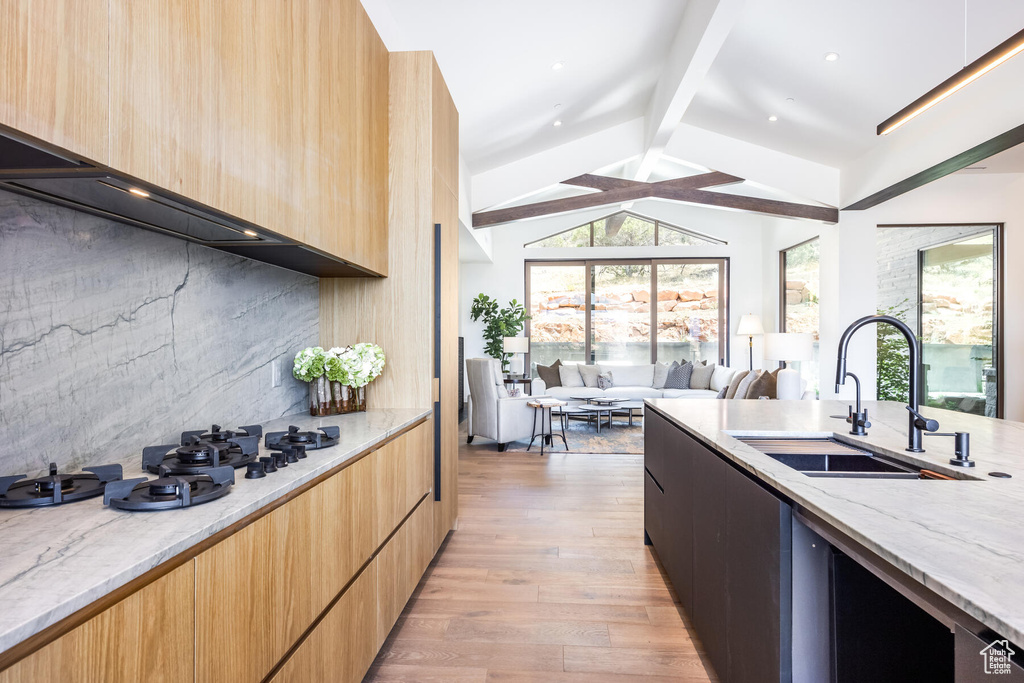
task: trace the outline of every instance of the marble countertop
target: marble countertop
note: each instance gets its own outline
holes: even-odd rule
[[[902,403],[866,402],[872,425],[866,437],[851,437],[847,423],[830,415],[846,415],[848,403],[837,401],[747,401],[650,399],[646,402],[698,438],[803,508],[872,551],[897,568],[1003,636],[1024,645],[1024,470],[1024,424],[935,409],[921,409],[925,416],[939,420],[942,432],[963,431],[971,433],[971,457],[978,465],[968,470],[947,465],[954,449],[952,437],[925,436],[925,454],[907,454],[907,412]],[[946,474],[970,475],[980,480],[946,481],[807,477],[734,438],[747,435],[799,436],[826,435]],[[1009,480],[988,477],[993,470],[1013,475]]]
[[[32,509],[0,510],[0,537],[3,541],[3,556],[0,562],[0,602],[3,606],[3,617],[0,621],[0,653],[8,649],[256,511],[430,414],[428,410],[371,410],[363,413],[317,418],[299,414],[263,423],[264,432],[286,430],[290,424],[306,430],[335,425],[340,426],[340,442],[327,449],[309,451],[308,457],[260,480],[244,480],[244,468],[236,471],[236,483],[228,495],[197,507],[157,512],[125,512],[103,506],[102,497],[67,505]],[[141,462],[141,452],[117,461],[124,467],[124,479],[143,477]],[[270,454],[260,443],[261,456]]]

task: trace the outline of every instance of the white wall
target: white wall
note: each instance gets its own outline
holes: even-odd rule
[[[631,211],[725,240],[729,244],[697,247],[569,248],[559,249],[524,247],[526,243],[612,213],[615,209],[607,207],[565,216],[558,216],[491,228],[494,263],[460,263],[460,327],[465,340],[466,358],[484,357],[481,322],[471,322],[469,315],[472,300],[481,292],[498,299],[503,306],[512,298],[525,302],[524,284],[525,260],[537,259],[730,257],[730,350],[732,367],[747,367],[747,339],[734,336],[741,314],[752,312],[760,314],[766,322],[773,320],[777,300],[765,296],[762,285],[766,263],[765,235],[777,232],[778,238],[788,246],[802,240],[806,230],[817,230],[819,226],[795,221],[776,220],[746,213],[713,209],[667,202],[646,200],[634,204]],[[762,367],[761,341],[755,338],[754,367]]]
[[[821,226],[821,398],[834,397],[833,377],[839,336],[846,327],[857,318],[875,313],[877,306],[877,260],[875,252],[876,225],[882,224],[1005,223],[1004,326],[1003,362],[1005,383],[1004,412],[1007,419],[1024,420],[1024,395],[1012,389],[1024,382],[1024,270],[1017,265],[1024,262],[1024,174],[953,174],[867,211],[842,212],[838,226]],[[848,367],[862,378],[866,398],[875,396],[875,336],[871,330],[863,330],[854,338],[848,358]],[[765,291],[776,310],[778,305],[778,250],[799,241],[778,238],[774,227],[766,233],[763,273]],[[839,392],[842,398],[852,398],[852,385]]]

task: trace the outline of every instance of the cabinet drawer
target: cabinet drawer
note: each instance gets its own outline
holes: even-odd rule
[[[201,683],[252,682],[261,681],[373,553],[373,462],[371,454],[244,528],[196,558],[196,680]]]
[[[375,560],[378,574],[379,596],[377,618],[377,648],[382,645],[419,582],[433,555],[433,502],[427,497],[417,508],[382,549]]]
[[[395,529],[432,486],[432,424],[426,421],[368,456],[374,459],[374,502],[377,512],[374,546],[378,547]]]
[[[107,683],[135,683],[139,681],[152,681],[156,683],[191,683],[193,676],[194,640],[194,563],[189,561],[0,673],[0,683],[92,683],[96,681]]]
[[[310,633],[272,679],[272,683],[307,683],[315,681],[330,681],[340,683],[359,683],[372,663],[378,648],[376,640],[376,601],[378,593],[376,559],[358,577]]]

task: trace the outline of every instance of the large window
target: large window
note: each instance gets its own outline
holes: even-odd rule
[[[819,240],[815,238],[780,252],[780,332],[811,334],[813,339],[813,359],[809,361],[797,361],[790,364],[808,383],[808,389],[818,392],[819,383],[819,297],[820,267]]]
[[[921,249],[919,253],[919,280],[920,286],[919,315],[924,377],[922,398],[927,405],[994,417],[999,413],[997,324],[997,246],[995,230],[987,230],[981,234],[942,245]]]
[[[669,245],[674,246],[697,246],[725,244],[722,240],[674,225],[626,211],[620,212],[549,236],[524,245],[528,247],[538,247],[553,248],[604,246],[624,247]]]
[[[564,362],[640,364],[661,361],[705,360],[716,363],[728,363],[728,259],[638,259],[634,260],[575,260],[526,263],[527,306],[531,319],[526,323],[530,341],[530,364],[548,365],[558,359]]]

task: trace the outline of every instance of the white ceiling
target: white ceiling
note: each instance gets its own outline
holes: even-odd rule
[[[875,129],[878,124],[964,66],[964,0],[860,0],[841,2],[817,0],[749,0],[682,121],[830,166],[840,166],[868,152],[877,139]],[[1024,0],[967,0],[967,62],[972,61],[1024,27]],[[840,54],[840,60],[828,63],[823,56],[830,51]],[[767,121],[773,113],[779,121]]]
[[[459,0],[428,2],[421,0],[383,0],[402,35],[400,44],[389,49],[432,49],[460,114],[460,144],[463,155],[474,174],[642,115],[648,103],[687,4],[684,0],[546,0],[517,0],[510,2]],[[565,68],[553,72],[551,65],[563,60]],[[553,121],[562,119],[563,125],[555,129]]]

